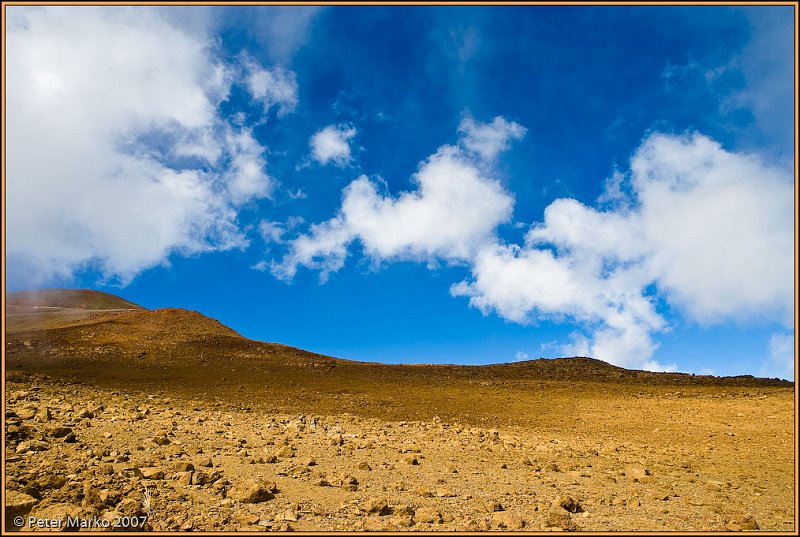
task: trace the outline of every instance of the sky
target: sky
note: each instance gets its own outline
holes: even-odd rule
[[[60,6],[6,6],[6,290],[51,287],[92,288],[113,293],[149,308],[180,307],[197,310],[254,339],[278,342],[333,356],[376,362],[482,364],[567,356],[590,356],[626,368],[723,375],[795,378],[795,239],[794,8],[790,6],[649,6]]]

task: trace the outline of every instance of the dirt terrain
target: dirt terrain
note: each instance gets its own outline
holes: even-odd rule
[[[588,358],[542,360],[490,366],[393,366],[340,360],[277,344],[250,341],[214,320],[186,310],[124,310],[117,303],[97,305],[90,300],[77,309],[94,310],[79,318],[51,314],[45,321],[14,324],[12,311],[7,312],[5,411],[6,528],[13,531],[15,515],[33,524],[56,520],[130,525],[156,531],[373,530],[387,531],[578,530],[796,531],[794,385],[773,379],[703,377],[630,371]],[[28,303],[18,307],[69,307]]]

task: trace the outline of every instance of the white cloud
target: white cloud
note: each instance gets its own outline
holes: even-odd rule
[[[288,218],[286,222],[271,221],[267,220],[262,220],[259,224],[258,228],[264,242],[268,244],[272,243],[281,244],[285,243],[283,236],[289,231],[293,229],[298,225],[304,222],[304,218],[292,216]]]
[[[530,359],[530,358],[529,354],[525,352],[520,350],[515,353],[514,357],[514,361],[525,361]]]
[[[794,380],[795,370],[795,350],[794,333],[773,333],[770,339],[768,348],[769,354],[768,358],[760,372],[761,375],[769,377],[777,377],[792,381]]]
[[[329,274],[342,268],[347,255],[347,247],[353,239],[353,235],[342,218],[338,217],[322,223],[312,225],[308,235],[302,235],[290,241],[290,250],[281,262],[272,262],[271,267],[272,273],[277,277],[284,280],[291,280],[296,274],[298,266],[303,266],[320,271],[320,281],[326,282]]]
[[[283,241],[282,237],[286,232],[286,228],[281,222],[267,221],[265,220],[259,223],[259,231],[263,239],[267,243],[282,243]]]
[[[487,162],[495,159],[497,155],[507,149],[511,141],[521,139],[527,130],[515,122],[508,122],[502,117],[497,117],[490,123],[479,123],[469,116],[465,116],[460,124],[458,130],[462,137],[460,141],[464,148],[478,155]]]
[[[269,69],[261,66],[251,59],[245,56],[243,63],[246,70],[246,86],[253,97],[261,101],[264,108],[265,113],[273,106],[278,106],[278,115],[281,116],[293,111],[298,103],[298,86],[295,74],[279,66]]]
[[[558,199],[545,209],[545,222],[531,228],[524,247],[495,245],[480,251],[472,265],[473,279],[451,287],[454,296],[468,296],[471,304],[486,313],[493,311],[510,320],[522,323],[541,318],[571,318],[593,329],[592,341],[579,336],[564,351],[596,357],[618,365],[651,369],[674,369],[674,364],[665,366],[650,360],[657,347],[652,334],[666,328],[665,320],[657,313],[647,290],[653,283],[662,295],[691,319],[704,323],[766,319],[790,324],[793,304],[793,196],[791,175],[767,166],[754,157],[728,152],[703,135],[673,136],[655,134],[647,138],[632,158],[630,179],[633,197],[618,204],[618,209],[602,212],[570,199]],[[615,198],[620,199],[619,181],[613,181]]]
[[[275,182],[265,172],[266,163],[263,156],[264,150],[253,137],[251,131],[245,129],[236,132],[226,129],[226,141],[231,160],[223,176],[224,183],[227,187],[228,198],[235,204],[241,204],[251,199],[269,197]]]
[[[711,139],[696,134],[679,137],[656,135],[649,137],[636,153],[631,163],[633,187],[640,205],[635,215],[631,217],[631,225],[642,230],[647,246],[641,250],[647,257],[646,267],[670,300],[698,321],[705,323],[717,322],[732,318],[745,320],[762,317],[791,323],[793,308],[794,189],[791,174],[765,165],[755,156],[727,152]]]
[[[221,63],[212,42],[172,27],[155,9],[121,7],[9,7],[7,11],[7,248],[9,275],[16,285],[42,285],[91,265],[109,278],[125,283],[142,270],[165,262],[172,252],[187,254],[244,247],[247,242],[237,223],[238,206],[254,199],[270,195],[274,184],[265,171],[264,150],[248,131],[222,121],[216,106],[226,97],[239,68]]]
[[[349,142],[357,133],[356,129],[352,126],[340,125],[331,125],[322,129],[313,135],[310,139],[310,144],[313,158],[323,165],[330,163],[342,167],[348,165],[351,161],[352,157]]]
[[[576,356],[590,356],[628,367],[667,368],[648,361],[657,347],[649,336],[650,332],[663,328],[664,322],[642,291],[642,276],[638,270],[621,268],[607,275],[592,257],[572,256],[568,254],[558,255],[549,250],[526,247],[493,245],[482,250],[476,256],[472,265],[472,281],[464,281],[451,287],[451,295],[469,297],[471,305],[486,314],[494,311],[506,319],[523,324],[543,319],[562,321],[570,319],[594,329],[593,342],[577,334],[572,344],[563,346],[564,354]]]
[[[471,278],[451,286],[451,295],[468,297],[471,306],[521,324],[534,323],[542,319],[573,322],[585,329],[561,347],[565,354],[592,356],[623,367],[670,371],[678,366],[653,360],[658,345],[653,335],[671,328],[656,308],[662,298],[690,320],[704,324],[764,319],[791,324],[793,288],[793,186],[791,174],[765,164],[754,156],[726,151],[717,142],[698,134],[674,136],[655,133],[647,137],[632,157],[628,173],[616,172],[601,200],[606,209],[592,208],[572,199],[558,199],[545,209],[544,221],[531,226],[522,245],[506,244],[495,234],[499,225],[510,221],[514,199],[492,176],[492,161],[514,139],[523,135],[524,128],[499,118],[482,125],[467,117],[462,121],[458,146],[444,146],[422,163],[414,179],[418,189],[395,197],[380,194],[378,185],[363,175],[344,189],[342,206],[335,218],[311,227],[310,233],[287,242],[290,249],[281,262],[271,265],[274,275],[291,280],[300,265],[321,271],[323,280],[344,265],[350,243],[359,240],[366,256],[376,262],[401,259],[462,264],[470,268]]]
[[[459,263],[470,260],[483,245],[492,241],[497,225],[510,219],[514,200],[497,181],[485,175],[480,159],[458,147],[444,146],[422,163],[412,179],[419,186],[416,191],[402,193],[396,198],[380,195],[377,184],[363,175],[344,188],[342,205],[337,216],[329,221],[313,226],[309,235],[303,235],[292,241],[289,253],[274,268],[274,273],[281,278],[292,279],[299,265],[321,270],[323,279],[331,272],[342,268],[347,254],[347,246],[356,239],[360,240],[365,253],[374,260],[411,259],[434,263],[438,258]]]

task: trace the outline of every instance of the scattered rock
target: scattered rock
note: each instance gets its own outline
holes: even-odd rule
[[[56,426],[48,428],[47,435],[54,438],[63,438],[73,433],[72,428],[63,426]]]
[[[49,444],[45,442],[37,440],[28,440],[19,443],[16,449],[16,453],[35,452],[45,451],[51,448]]]
[[[289,446],[284,446],[279,450],[274,454],[278,457],[287,458],[295,457],[295,450]]]
[[[122,475],[126,477],[134,477],[143,478],[143,473],[139,468],[133,467],[126,467],[121,469]]]
[[[190,462],[179,461],[172,464],[172,472],[190,472],[194,470],[194,464]]]
[[[553,501],[553,507],[563,509],[571,513],[576,513],[580,511],[580,507],[579,502],[572,497],[567,495],[563,495]]]
[[[397,504],[392,510],[395,515],[406,516],[413,516],[415,513],[413,506],[406,504]]]
[[[498,501],[489,500],[484,502],[484,507],[486,511],[490,513],[503,511],[505,510],[502,504]]]
[[[367,513],[373,514],[377,514],[379,516],[385,516],[391,514],[391,509],[389,508],[388,501],[384,498],[369,498],[366,502],[364,507]]]
[[[222,476],[221,472],[217,471],[213,471],[213,472],[202,469],[199,469],[192,473],[192,484],[197,485],[203,485],[212,483],[218,480]]]
[[[141,514],[143,506],[141,501],[131,498],[125,498],[117,504],[115,511],[114,510],[115,516],[124,517],[135,517]]]
[[[520,515],[506,511],[501,512],[494,512],[492,515],[492,526],[500,529],[519,530],[523,529],[526,523]]]
[[[281,522],[297,522],[299,519],[299,514],[293,510],[288,510],[276,516],[275,520]]]
[[[143,478],[153,480],[162,480],[165,476],[165,472],[159,468],[155,467],[145,467],[140,469]]]
[[[12,531],[19,528],[13,525],[13,521],[14,517],[27,515],[38,502],[38,500],[29,495],[13,490],[6,490],[5,499],[5,511],[6,529]]]
[[[238,514],[238,519],[241,524],[246,525],[257,525],[260,519],[258,515],[246,513]]]
[[[649,481],[648,478],[652,476],[652,473],[650,469],[639,466],[630,466],[625,469],[624,473],[627,478],[635,483]]]
[[[736,515],[726,522],[726,528],[730,531],[751,531],[760,529],[755,519],[752,515]]]
[[[46,405],[36,410],[33,417],[34,420],[42,422],[49,422],[52,418],[52,414],[50,409]]]
[[[152,442],[160,446],[165,446],[170,444],[170,439],[166,436],[160,435],[162,436],[157,436],[152,439]]]
[[[89,482],[85,482],[83,489],[83,498],[81,502],[81,506],[84,507],[94,508],[102,506],[104,504],[103,500],[100,496],[100,490],[94,486]]]
[[[388,521],[375,517],[371,517],[366,519],[363,523],[363,530],[368,532],[387,531],[396,531],[397,527],[392,521]]]
[[[66,484],[66,478],[58,474],[50,473],[40,477],[37,481],[37,484],[39,488],[47,490],[48,489],[59,489]],[[113,472],[113,465],[112,467],[112,474]]]
[[[707,490],[714,492],[720,492],[727,484],[723,482],[710,480],[711,481],[707,481],[705,486]]]
[[[560,508],[548,512],[545,524],[546,527],[556,527],[565,530],[571,531],[576,529],[574,522],[573,522],[569,513]]]
[[[188,486],[192,484],[193,472],[177,472],[172,475],[172,479],[178,483],[179,485]]]
[[[196,466],[200,467],[209,468],[213,467],[213,462],[211,458],[207,457],[206,458],[202,458],[197,460],[196,462]]]
[[[274,493],[277,489],[274,483],[268,483],[262,480],[251,479],[235,484],[227,493],[227,497],[242,503],[260,503],[274,499]]]
[[[440,524],[443,522],[441,514],[437,509],[425,507],[415,509],[414,520],[418,523],[436,524]]]

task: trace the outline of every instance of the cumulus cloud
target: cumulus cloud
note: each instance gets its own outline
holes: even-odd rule
[[[329,221],[312,226],[309,235],[302,235],[291,242],[290,250],[281,262],[274,265],[273,271],[278,278],[291,279],[299,266],[321,270],[323,279],[344,265],[348,245],[358,238],[366,255],[376,261],[400,259],[410,259],[433,263],[438,259],[454,262],[468,262],[483,245],[492,240],[497,225],[510,219],[514,200],[496,179],[486,175],[482,153],[474,154],[463,147],[445,145],[423,162],[412,179],[418,188],[395,197],[381,194],[377,183],[363,175],[345,188],[341,207],[337,215]]]
[[[791,175],[768,166],[755,157],[726,151],[716,142],[698,134],[679,136],[652,134],[632,157],[629,177],[631,196],[626,200],[616,191],[617,207],[603,212],[572,199],[558,199],[546,208],[544,222],[531,227],[523,246],[491,245],[480,251],[472,264],[472,279],[452,286],[452,295],[470,297],[470,304],[487,313],[493,311],[510,320],[523,323],[542,318],[577,320],[593,330],[591,340],[580,335],[563,349],[568,353],[594,356],[615,364],[653,369],[674,369],[650,360],[657,347],[652,334],[668,327],[653,302],[661,295],[688,318],[700,323],[765,319],[791,324],[793,288],[793,187]],[[647,291],[653,285],[658,292]]]
[[[704,136],[696,134],[685,136],[652,135],[639,149],[631,162],[632,184],[639,206],[630,223],[643,231],[647,245],[642,252],[647,257],[646,267],[670,300],[699,322],[710,323],[732,318],[745,320],[762,317],[791,323],[793,308],[794,185],[791,175],[783,170],[765,165],[758,157],[725,151],[718,143]]]
[[[238,208],[251,200],[270,196],[275,183],[266,172],[265,150],[249,131],[222,120],[216,108],[227,97],[231,84],[247,71],[251,78],[266,71],[261,67],[224,64],[210,41],[171,26],[156,10],[119,7],[12,7],[8,8],[7,61],[7,255],[10,280],[17,285],[41,285],[89,266],[124,284],[142,270],[163,263],[172,252],[187,254],[243,247],[248,243],[237,223]],[[291,100],[286,90],[270,93],[264,80],[261,87],[251,83],[255,98],[265,98],[255,90],[266,92],[280,107]]]
[[[556,254],[547,249],[494,244],[483,249],[474,257],[471,280],[451,286],[451,295],[469,297],[471,305],[486,314],[494,312],[511,321],[526,324],[547,318],[558,321],[573,320],[594,330],[593,342],[579,335],[573,342],[563,347],[564,354],[596,357],[619,365],[655,368],[663,368],[657,364],[646,363],[657,347],[648,334],[663,327],[664,322],[642,290],[642,276],[637,269],[619,269],[609,274],[590,259]]]
[[[310,144],[312,157],[321,164],[325,165],[329,163],[342,167],[348,165],[351,161],[351,151],[349,141],[358,133],[354,127],[345,125],[330,125],[315,133],[310,139]]]
[[[617,365],[652,370],[676,370],[675,363],[663,364],[653,359],[658,346],[654,335],[671,328],[657,308],[663,299],[692,322],[707,324],[734,321],[771,320],[791,324],[793,288],[793,184],[791,174],[770,166],[754,156],[726,151],[717,142],[699,134],[674,135],[650,134],[632,156],[628,172],[617,172],[596,208],[570,198],[557,199],[545,209],[543,222],[532,224],[522,244],[507,244],[497,234],[497,226],[510,220],[514,199],[492,176],[492,162],[508,143],[524,134],[524,128],[499,118],[483,125],[465,117],[459,129],[460,137],[456,146],[444,146],[422,163],[414,179],[418,189],[395,197],[381,194],[376,183],[363,175],[344,189],[342,205],[336,217],[311,227],[310,232],[287,242],[290,249],[282,261],[271,266],[274,275],[291,280],[300,265],[321,271],[322,280],[344,265],[351,242],[359,241],[366,256],[374,261],[405,259],[434,263],[438,260],[468,266],[472,277],[451,286],[452,296],[469,298],[469,304],[486,314],[495,313],[512,322],[532,325],[544,319],[574,323],[583,329],[561,345],[563,354],[593,356]]]

